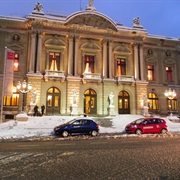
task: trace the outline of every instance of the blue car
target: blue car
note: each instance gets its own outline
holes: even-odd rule
[[[88,118],[83,117],[81,118],[75,119],[70,121],[66,123],[55,127],[54,130],[55,135],[59,135],[65,137],[69,137],[67,136],[71,135],[88,134],[94,137],[95,136],[97,136],[99,132],[99,127],[97,123],[93,120]]]

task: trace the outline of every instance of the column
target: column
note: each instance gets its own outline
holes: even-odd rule
[[[141,76],[140,74],[141,80],[144,80],[144,65],[143,52],[143,47],[141,44],[140,49],[140,70]]]
[[[41,61],[42,47],[42,34],[38,34],[38,47],[37,52],[38,50],[37,54],[38,52],[37,57],[37,72],[40,72],[40,65]]]
[[[135,80],[139,80],[139,71],[138,58],[138,45],[136,44],[134,44],[134,60],[135,74]]]
[[[74,64],[75,62],[74,67],[74,75],[77,76],[78,76],[78,70],[77,72],[78,62],[78,57],[79,51],[78,53],[79,47],[79,37],[76,37],[75,40],[75,60]]]
[[[112,56],[112,42],[109,42],[109,77],[111,80],[112,76],[112,63],[113,65]]]
[[[30,73],[34,73],[35,59],[35,49],[36,45],[35,47],[36,38],[36,34],[33,33],[31,36],[31,47],[30,56],[29,71]]]
[[[103,43],[103,77],[107,78],[107,40],[104,40]]]
[[[69,39],[69,50],[68,63],[68,75],[72,76],[70,75],[72,75],[72,71],[73,67],[72,69],[73,65],[73,39],[71,36]]]

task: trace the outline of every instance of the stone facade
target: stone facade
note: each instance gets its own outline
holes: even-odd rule
[[[100,115],[133,114],[141,114],[143,106],[143,98],[153,91],[158,96],[158,107],[151,113],[167,114],[167,100],[163,92],[168,88],[174,89],[177,94],[176,99],[177,104],[176,111],[180,110],[179,106],[180,88],[180,40],[177,38],[168,38],[157,36],[149,35],[147,31],[140,23],[139,17],[134,19],[132,28],[117,24],[106,16],[98,12],[91,2],[85,11],[77,12],[66,17],[65,16],[44,14],[42,4],[37,4],[31,14],[24,18],[0,17],[0,57],[1,61],[0,72],[0,84],[3,89],[3,62],[5,55],[4,50],[5,46],[19,54],[19,70],[14,73],[14,87],[20,79],[21,82],[24,79],[32,83],[32,90],[36,90],[37,94],[36,103],[39,107],[44,103],[46,107],[46,114],[79,115],[83,114]],[[20,93],[18,101],[20,102],[15,106],[3,106],[5,114],[11,112],[16,115],[22,107],[22,97]],[[110,113],[108,96],[112,91],[114,95],[113,108],[113,114]],[[58,68],[54,70],[55,64],[51,70],[53,61],[50,57],[50,53],[58,54],[60,57],[58,61],[54,60]],[[147,65],[152,65],[154,68],[154,78],[149,81]],[[173,80],[169,82],[166,75],[166,66],[172,67],[172,74]],[[31,104],[32,91],[27,94],[25,101],[27,106]],[[76,105],[72,107],[72,95],[76,91]],[[88,58],[92,58],[93,71],[89,72],[90,64]],[[116,63],[121,60],[125,62],[124,69]],[[118,73],[118,67],[121,69]]]

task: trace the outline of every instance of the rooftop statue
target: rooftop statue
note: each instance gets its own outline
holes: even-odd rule
[[[41,5],[38,1],[37,5],[36,3],[34,9],[32,13],[35,14],[44,14],[43,9],[42,3]]]
[[[140,19],[141,18],[137,17],[133,19],[133,28],[143,28],[143,27],[140,23]]]
[[[86,10],[95,11],[96,11],[96,8],[94,6],[94,0],[89,0],[89,4],[86,8]]]
[[[135,25],[140,25],[140,21],[139,17],[137,17],[133,19],[134,26]]]
[[[89,6],[92,6],[90,7],[94,6],[93,3],[94,5],[94,1],[93,0],[89,0]]]

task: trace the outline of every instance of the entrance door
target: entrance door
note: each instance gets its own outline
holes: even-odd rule
[[[130,99],[129,94],[125,91],[124,90],[122,91],[118,94],[118,110],[119,114],[130,114]]]
[[[47,92],[47,97],[46,112],[48,114],[59,114],[60,112],[60,91],[59,89],[55,87],[51,87]]]
[[[97,114],[97,95],[95,91],[91,89],[89,89],[85,91],[84,96],[84,113],[87,114]]]

